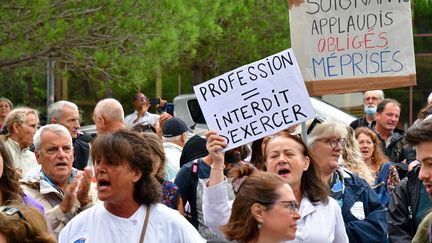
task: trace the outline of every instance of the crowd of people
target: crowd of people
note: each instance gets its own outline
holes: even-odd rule
[[[103,99],[96,104],[92,115],[97,134],[93,136],[80,132],[80,113],[77,105],[69,101],[57,101],[48,107],[47,124],[39,127],[39,111],[26,107],[15,107],[9,99],[0,97],[0,242],[238,242],[274,243],[283,242],[430,242],[432,229],[432,118],[432,105],[426,105],[419,114],[418,119],[406,132],[398,128],[401,105],[394,99],[385,98],[381,89],[364,92],[364,116],[349,124],[318,117],[306,123],[307,132],[291,127],[245,145],[222,152],[227,145],[224,137],[211,130],[203,137],[194,134],[185,122],[158,108],[160,114],[149,113],[150,105],[165,106],[167,102],[157,98],[158,104],[153,104],[145,94],[138,92],[133,96],[134,113],[125,116],[122,104],[114,98]]]

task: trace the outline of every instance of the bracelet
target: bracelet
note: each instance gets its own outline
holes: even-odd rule
[[[222,165],[222,167],[216,166],[215,167],[213,163],[210,167],[211,167],[211,169],[223,170],[222,171],[225,169],[225,165]]]

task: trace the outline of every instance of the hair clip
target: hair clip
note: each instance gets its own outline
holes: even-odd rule
[[[242,177],[237,179],[233,181],[233,189],[235,193],[238,193],[239,190],[244,181],[246,180],[248,176],[244,176]]]

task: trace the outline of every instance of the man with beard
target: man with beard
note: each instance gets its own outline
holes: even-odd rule
[[[366,126],[372,129],[375,127],[375,116],[377,108],[378,103],[380,103],[384,98],[384,94],[382,90],[369,90],[371,91],[366,91],[364,94],[364,99],[363,104],[365,115],[353,121],[350,125],[354,130],[358,127]]]
[[[225,174],[228,174],[229,168],[243,162],[241,161],[247,157],[244,146],[241,146],[225,152],[225,166],[216,168],[212,167],[213,161],[210,155],[193,160],[182,166],[175,179],[175,183],[178,187],[180,194],[185,205],[189,204],[189,208],[187,205],[185,208],[186,215],[195,228],[197,228],[202,237],[209,241],[217,238],[217,235],[210,231],[204,223],[202,208],[202,197],[203,189],[202,184],[198,181],[209,178],[211,169],[217,169],[224,170]],[[230,200],[234,198],[234,193],[231,186],[228,187]]]

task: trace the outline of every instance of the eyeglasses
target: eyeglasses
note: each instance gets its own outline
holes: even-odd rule
[[[289,209],[289,211],[291,214],[295,214],[294,213],[299,211],[299,205],[296,200],[291,200],[289,201],[277,201],[276,204],[281,204],[285,207]]]
[[[337,138],[339,139],[334,138],[328,139],[330,138],[325,138],[321,139],[317,139],[317,141],[321,141],[328,144],[334,149],[336,148],[339,143],[341,147],[343,147],[345,143],[345,140],[342,138]]]
[[[317,116],[317,118],[316,116],[310,125],[307,130],[307,133],[305,134],[309,135],[317,124],[321,124],[321,123],[325,122],[325,118],[320,116]]]
[[[20,217],[20,219],[26,220],[24,216],[20,210],[18,208],[6,206],[1,206],[0,208],[0,212],[8,216],[12,216],[16,214]]]
[[[299,205],[296,200],[285,200],[283,201],[278,201],[271,203],[259,203],[261,204],[269,206],[276,204],[280,204],[284,206],[284,207],[289,209],[290,214],[294,214],[294,213],[299,211]]]

